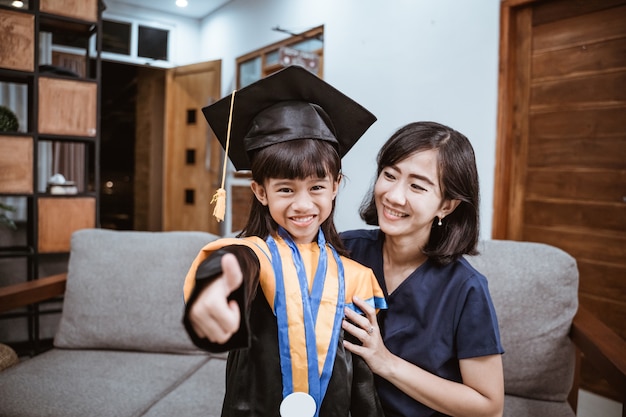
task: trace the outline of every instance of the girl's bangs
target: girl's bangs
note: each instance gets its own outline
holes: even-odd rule
[[[265,152],[260,152],[254,162],[262,166],[261,172],[257,169],[256,173],[261,175],[265,178],[293,178],[304,179],[312,176],[322,178],[328,175],[335,178],[341,169],[339,156],[331,143],[320,140],[311,140],[307,139],[286,142],[273,145]]]

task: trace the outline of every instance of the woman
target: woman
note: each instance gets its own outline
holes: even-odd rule
[[[346,349],[363,357],[377,377],[377,388],[386,417],[407,416],[502,416],[504,398],[502,352],[497,321],[485,277],[473,268],[461,255],[477,253],[479,188],[475,159],[471,144],[465,136],[446,126],[431,122],[417,122],[401,128],[384,144],[378,155],[378,175],[371,194],[361,207],[361,218],[378,229],[349,231],[341,235],[352,258],[373,269],[387,299],[388,309],[376,315],[374,310],[357,299],[354,304],[367,313],[364,317],[347,310],[343,328],[361,341],[361,345],[343,341]]]

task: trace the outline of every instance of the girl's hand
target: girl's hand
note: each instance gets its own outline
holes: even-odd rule
[[[386,361],[390,359],[391,354],[384,345],[377,322],[376,313],[375,309],[357,297],[353,297],[353,303],[364,312],[365,317],[348,308],[345,309],[345,315],[348,320],[344,320],[342,324],[343,329],[358,339],[362,344],[360,346],[344,340],[344,347],[349,351],[362,357],[366,362],[373,372],[380,375],[386,368]]]
[[[228,297],[231,293],[242,285],[243,277],[241,269],[236,257],[231,254],[225,254],[221,260],[223,274],[218,277],[202,291],[194,302],[189,312],[189,318],[194,330],[199,337],[208,339],[212,342],[222,344],[226,342],[236,333],[240,326],[241,314],[238,304],[235,300],[228,301]]]

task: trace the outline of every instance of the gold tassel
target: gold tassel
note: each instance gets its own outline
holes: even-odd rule
[[[226,192],[224,188],[219,188],[212,197],[211,204],[215,203],[213,214],[219,223],[224,220],[225,212],[225,206]]]
[[[225,214],[226,195],[225,186],[226,171],[228,160],[228,154],[230,142],[230,137],[234,102],[234,98],[236,90],[232,91],[231,99],[228,126],[223,167],[221,186],[215,193],[211,200],[211,204],[216,203],[213,214],[219,223],[224,220]]]

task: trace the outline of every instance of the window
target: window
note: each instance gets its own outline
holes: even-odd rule
[[[154,23],[147,24],[136,20],[126,22],[124,18],[111,17],[103,19],[103,34],[102,57],[108,60],[145,64],[167,66],[169,59],[169,45],[171,28],[165,27],[156,27]]]
[[[168,31],[139,25],[138,42],[138,56],[143,57],[167,61],[168,59]]]
[[[245,55],[237,58],[237,87],[242,88],[290,64],[300,64],[322,78],[323,72],[322,64],[323,60],[323,25],[293,36],[283,41],[275,43]]]
[[[102,51],[126,55],[130,55],[131,35],[131,23],[103,20],[103,28]]]

